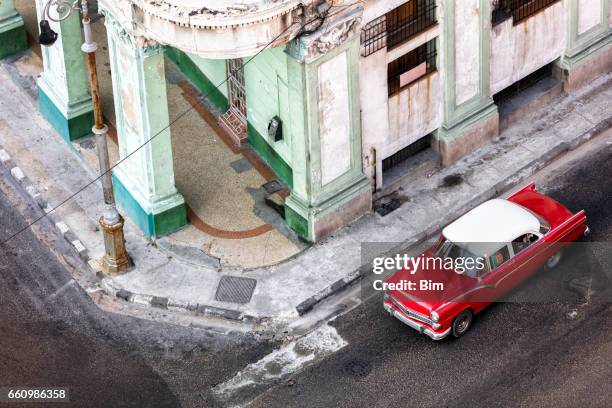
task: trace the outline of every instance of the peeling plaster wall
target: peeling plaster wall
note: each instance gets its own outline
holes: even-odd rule
[[[438,72],[435,72],[416,82],[389,98],[389,134],[382,154],[383,158],[392,154],[440,127],[442,119],[442,96],[440,76]]]
[[[364,171],[370,177],[374,177],[372,149],[376,149],[376,158],[378,162],[402,149],[415,141],[439,128],[442,121],[442,107],[443,99],[440,74],[435,72],[417,81],[393,96],[388,97],[387,70],[387,53],[384,49],[365,58],[360,59],[360,93]]]
[[[347,53],[343,52],[330,60],[320,65],[319,70],[318,104],[319,114],[319,127],[321,158],[321,182],[323,186],[334,180],[348,171],[351,165],[350,126],[348,119],[350,115],[348,74]]]
[[[387,70],[388,63],[440,35],[440,27],[434,27],[391,50],[384,48],[366,57],[361,57],[359,62],[363,163],[364,173],[369,177],[382,181],[382,160],[440,127],[442,119],[442,96],[440,75],[436,72],[410,86],[389,99],[388,93]],[[371,21],[404,3],[406,0],[371,0],[366,3],[364,14],[364,23]],[[374,173],[374,160],[379,163],[376,168],[378,174]],[[375,158],[372,150],[376,150]]]
[[[370,177],[373,177],[372,170],[373,165],[372,148],[383,149],[387,142],[387,138],[389,133],[387,75],[387,53],[385,48],[367,57],[360,58],[359,68],[360,72],[360,95],[362,134],[362,144],[364,160],[364,173]]]
[[[495,94],[535,71],[560,57],[563,53],[565,48],[566,24],[566,13],[563,2],[559,2],[514,26],[511,18],[492,28],[491,43],[491,94]]]
[[[457,80],[455,84],[456,92],[456,106],[460,105],[478,94],[480,77],[479,66],[479,22],[480,4],[479,0],[462,0],[455,8],[455,40],[456,44],[455,67]]]

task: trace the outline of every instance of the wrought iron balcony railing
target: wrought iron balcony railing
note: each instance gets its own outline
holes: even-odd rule
[[[409,39],[431,27],[437,23],[436,14],[436,4],[435,0],[410,0],[397,8],[365,25],[361,32],[362,55],[366,57],[381,49],[386,48],[391,49]]]
[[[493,3],[492,22],[494,26],[512,17],[514,25],[518,24],[550,6],[560,1],[561,0],[498,0]]]

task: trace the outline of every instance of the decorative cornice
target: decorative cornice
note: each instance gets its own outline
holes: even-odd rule
[[[316,0],[99,0],[99,6],[116,18],[128,33],[136,32],[136,36],[142,36],[204,58],[226,59],[252,56],[266,47],[274,47],[286,45],[300,30],[302,3],[310,3]]]
[[[136,28],[127,29],[110,11],[102,7],[99,7],[99,11],[105,18],[105,25],[109,31],[113,33],[119,40],[128,45],[137,52],[141,53],[143,55],[150,55],[159,52],[161,48],[160,44],[154,40],[146,37]]]
[[[264,0],[247,2],[231,1],[201,1],[196,5],[192,3],[188,4],[183,0],[129,0],[135,7],[150,15],[184,27],[206,28],[211,29],[230,28],[265,22],[282,16],[301,6],[302,0]]]
[[[308,63],[313,61],[325,55],[334,48],[346,42],[351,39],[360,32],[363,13],[363,6],[359,4],[353,7],[348,9],[336,18],[325,22],[318,30],[313,33],[303,35],[290,42],[287,48],[287,52],[293,57],[301,61]]]

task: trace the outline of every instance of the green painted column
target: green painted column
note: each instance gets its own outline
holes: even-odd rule
[[[177,230],[187,223],[185,202],[183,196],[176,190],[174,173],[168,107],[163,47],[136,34],[127,32],[109,12],[104,11],[107,27],[120,157],[127,159],[114,170],[113,178],[117,200],[128,215],[149,237],[162,236]]]
[[[612,69],[612,30],[609,18],[610,14],[610,0],[565,0],[565,7],[567,15],[566,40],[566,49],[558,64],[566,91],[570,92],[589,82],[594,78],[608,72]]]
[[[291,132],[291,147],[293,188],[286,202],[286,219],[289,225],[308,241],[317,241],[367,212],[371,209],[371,184],[362,172],[358,66],[359,56],[359,34],[362,11],[362,6],[355,6],[331,18],[314,34],[304,35],[293,41],[287,46],[288,59],[289,97]]]
[[[443,124],[436,134],[433,146],[442,154],[443,164],[447,165],[490,141],[498,134],[498,113],[490,92],[490,48],[491,26],[491,7],[490,0],[442,0],[438,9],[441,14],[439,20],[442,26],[442,33],[439,39],[440,43],[439,64],[443,86]]]
[[[43,71],[38,79],[39,109],[43,115],[66,141],[71,141],[90,134],[94,122],[92,101],[90,96],[85,59],[81,47],[83,40],[79,12],[73,12],[71,16],[59,23],[50,21],[51,28],[58,33],[58,40],[50,47],[41,47],[43,62]],[[38,20],[40,22],[46,0],[36,0]]]
[[[28,48],[26,32],[23,19],[16,10],[13,0],[0,0],[0,58],[6,57]]]

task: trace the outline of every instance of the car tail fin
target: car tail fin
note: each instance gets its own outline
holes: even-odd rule
[[[535,182],[532,182],[524,187],[520,190],[511,195],[508,199],[511,199],[517,196],[522,193],[532,191],[537,191]]]

